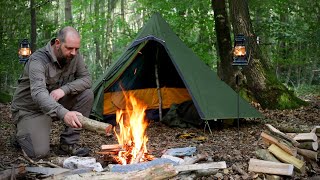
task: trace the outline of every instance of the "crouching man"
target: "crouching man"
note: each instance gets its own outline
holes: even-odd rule
[[[46,156],[50,150],[50,136],[52,120],[63,120],[66,126],[60,137],[60,149],[63,153],[78,156],[85,156],[89,154],[89,149],[79,147],[78,142],[82,125],[76,115],[89,116],[93,102],[93,93],[91,89],[92,81],[90,75],[82,57],[79,52],[80,44],[80,34],[72,27],[69,26],[62,29],[58,32],[57,38],[53,39],[44,47],[38,50],[31,55],[27,63],[25,64],[24,71],[20,79],[12,101],[12,111],[13,119],[16,124],[16,138],[18,143],[28,156],[32,158],[40,158]]]

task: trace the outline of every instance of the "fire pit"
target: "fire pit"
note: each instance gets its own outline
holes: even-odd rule
[[[102,151],[97,154],[103,154],[106,160],[110,160],[119,164],[125,165],[129,164],[133,164],[141,162],[145,162],[154,159],[154,157],[148,154],[147,147],[146,145],[148,141],[146,134],[146,130],[148,123],[145,117],[145,111],[147,107],[143,102],[139,102],[133,95],[129,93],[124,95],[126,103],[126,109],[121,109],[116,112],[116,121],[118,125],[118,129],[114,128],[114,132],[118,140],[118,144],[110,145],[102,145],[101,149]]]

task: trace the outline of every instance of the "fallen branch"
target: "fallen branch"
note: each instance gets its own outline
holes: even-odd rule
[[[197,155],[190,158],[184,158],[184,162],[182,164],[184,165],[193,164],[198,162],[202,160],[204,160],[208,157],[206,155],[202,154],[197,154]]]
[[[293,145],[297,147],[299,144],[299,142],[298,142],[284,133],[280,131],[271,125],[270,124],[266,124],[267,127],[270,132],[282,138],[283,138],[288,141],[292,143]]]
[[[247,173],[239,167],[236,165],[234,164],[231,166],[233,170],[237,171],[239,173],[244,177],[241,178],[245,179],[248,179],[249,177],[248,173]]]
[[[95,132],[102,135],[105,135],[111,132],[112,128],[112,125],[107,123],[102,122],[90,119],[84,116],[79,115],[77,116],[82,125],[83,128],[93,132]]]
[[[26,160],[30,163],[39,167],[43,167],[43,166],[37,163],[29,157],[28,156],[23,149],[21,149],[22,151],[23,156],[25,160]]]

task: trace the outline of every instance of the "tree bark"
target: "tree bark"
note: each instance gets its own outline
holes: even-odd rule
[[[74,24],[73,23],[72,12],[72,4],[71,0],[65,0],[65,22],[70,25]]]
[[[36,51],[37,47],[36,48],[37,34],[36,30],[37,28],[36,13],[35,4],[35,0],[30,0],[30,5],[31,21],[31,42],[30,47],[31,45],[31,51],[32,53]]]
[[[218,61],[218,75],[221,79],[222,80],[231,86],[235,87],[235,77],[233,77],[234,71],[235,71],[234,67],[230,65],[232,61],[232,46],[230,34],[230,25],[228,16],[226,8],[226,1],[224,0],[212,0],[211,2],[212,8],[214,12],[215,28],[217,40],[217,44],[219,57],[220,61]]]
[[[84,116],[77,116],[82,125],[82,128],[87,129],[87,130],[95,132],[99,134],[104,135],[110,132],[113,126],[107,123],[102,122],[90,119]]]
[[[290,91],[279,81],[277,79],[275,73],[272,69],[268,62],[268,59],[264,56],[259,47],[256,41],[256,37],[252,26],[249,13],[248,0],[244,0],[240,1],[236,0],[229,0],[230,8],[230,14],[234,35],[241,34],[246,36],[248,43],[247,51],[249,55],[249,65],[243,68],[242,73],[244,78],[241,81],[241,91],[251,100],[259,102],[262,108],[275,109],[279,109],[296,108],[307,103],[298,98]]]

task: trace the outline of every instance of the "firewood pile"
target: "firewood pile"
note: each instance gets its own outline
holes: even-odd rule
[[[249,166],[248,170],[252,172],[261,173],[274,176],[279,176],[278,179],[282,176],[295,176],[295,173],[302,176],[308,173],[319,173],[320,171],[318,164],[318,155],[319,151],[318,149],[319,143],[318,136],[320,136],[320,126],[315,127],[308,133],[286,133],[282,132],[276,128],[269,124],[266,123],[267,131],[261,133],[260,137],[266,147],[265,149],[259,149],[255,152],[257,159],[252,158],[249,162]]]

